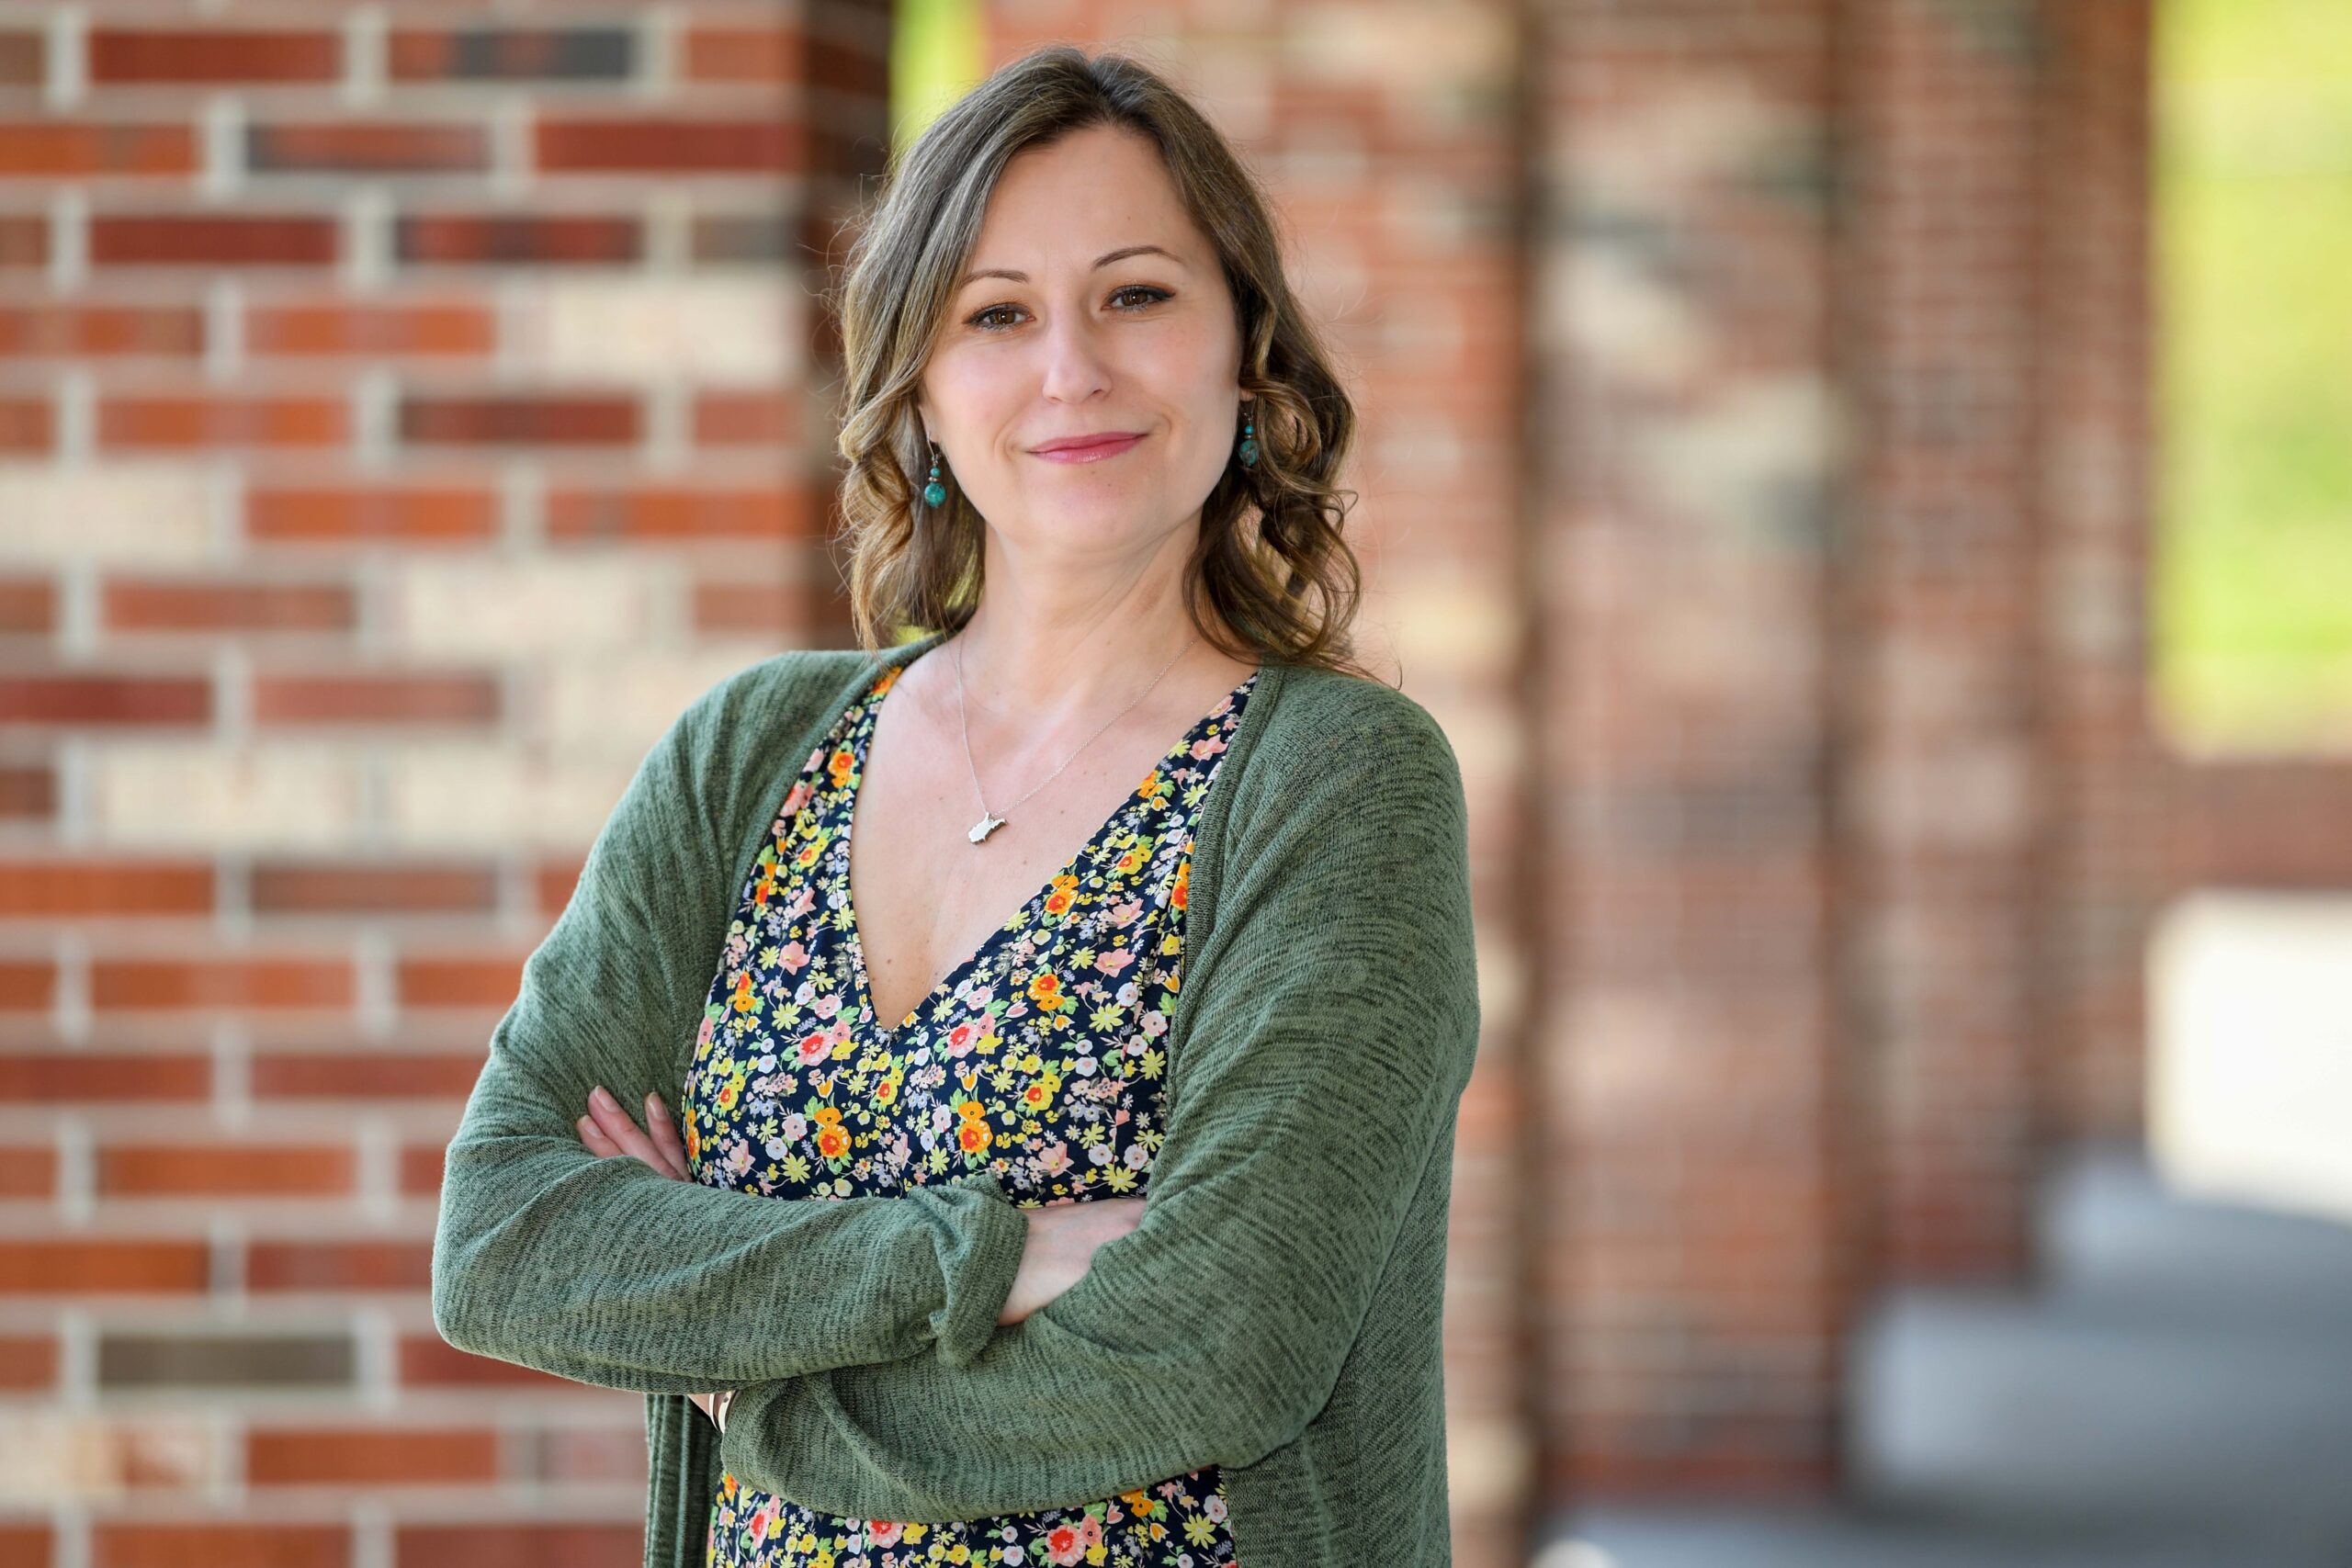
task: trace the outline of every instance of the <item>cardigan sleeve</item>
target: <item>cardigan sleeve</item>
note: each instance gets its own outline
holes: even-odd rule
[[[764,1382],[739,1393],[720,1440],[720,1461],[739,1480],[841,1517],[942,1521],[1077,1505],[1216,1463],[1246,1466],[1295,1438],[1329,1402],[1430,1160],[1443,1156],[1476,1052],[1477,1002],[1463,786],[1443,731],[1415,704],[1403,723],[1287,766],[1265,796],[1234,802],[1209,941],[1185,957],[1182,986],[1193,1012],[1170,1063],[1164,1125],[1137,1229],[1098,1248],[1084,1277],[1049,1304],[997,1333],[967,1365],[918,1357]]]
[[[585,1147],[574,1124],[600,1083],[639,1120],[648,1090],[676,1108],[734,903],[735,855],[752,825],[747,813],[777,807],[733,784],[724,751],[764,732],[746,720],[732,677],[691,704],[644,759],[591,848],[571,900],[522,968],[519,993],[497,1025],[447,1156],[432,1257],[431,1298],[435,1326],[452,1346],[589,1384],[653,1393],[691,1393],[854,1364],[930,1355],[960,1363],[984,1345],[1009,1293],[1026,1238],[1027,1218],[985,1172],[911,1196],[785,1200],[674,1179],[631,1157],[599,1157]],[[763,787],[776,772],[772,758],[746,773]]]

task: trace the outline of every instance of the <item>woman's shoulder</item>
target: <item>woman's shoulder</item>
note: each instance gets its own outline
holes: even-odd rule
[[[1369,677],[1305,664],[1283,664],[1278,699],[1271,704],[1258,745],[1289,763],[1306,764],[1351,761],[1409,763],[1417,759],[1441,763],[1449,772],[1456,765],[1452,745],[1442,726],[1425,706],[1400,688]]]

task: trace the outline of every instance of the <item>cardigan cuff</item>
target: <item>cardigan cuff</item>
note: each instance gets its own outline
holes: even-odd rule
[[[941,1359],[949,1366],[963,1367],[978,1356],[992,1337],[1020,1266],[1029,1230],[1028,1214],[1004,1193],[992,1173],[985,1170],[956,1179],[942,1187],[910,1189],[909,1192],[936,1195],[956,1223],[943,1229],[939,1260],[942,1274],[949,1282],[943,1305],[929,1319]]]

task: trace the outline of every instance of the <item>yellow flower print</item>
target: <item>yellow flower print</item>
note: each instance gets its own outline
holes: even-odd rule
[[[874,1104],[880,1106],[888,1106],[895,1103],[897,1084],[895,1080],[886,1077],[876,1083],[870,1097]]]
[[[744,1080],[741,1073],[731,1076],[714,1097],[714,1103],[719,1111],[732,1111],[740,1100],[744,1085]]]
[[[1024,1105],[1030,1109],[1042,1111],[1049,1105],[1053,1097],[1053,1089],[1042,1080],[1034,1082],[1023,1089],[1021,1097]]]

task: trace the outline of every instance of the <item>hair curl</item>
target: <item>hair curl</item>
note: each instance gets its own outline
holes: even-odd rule
[[[944,111],[890,161],[879,195],[850,248],[842,287],[827,292],[842,337],[844,408],[837,448],[848,465],[838,490],[853,623],[864,649],[965,626],[978,606],[983,579],[983,521],[956,486],[936,509],[920,500],[931,463],[915,400],[923,368],[947,315],[997,182],[1014,155],[1099,124],[1143,134],[1157,146],[1185,209],[1216,250],[1235,305],[1242,351],[1239,381],[1249,396],[1260,457],[1253,467],[1232,458],[1206,498],[1184,588],[1188,613],[1204,638],[1235,659],[1273,658],[1371,677],[1354,660],[1351,626],[1362,593],[1361,567],[1340,530],[1355,494],[1332,483],[1353,441],[1357,414],[1285,278],[1269,199],[1225,139],[1186,96],[1145,65],[1114,52],[1091,56],[1067,43],[1045,46],[1001,67]],[[1236,647],[1203,619],[1204,603],[1241,642]]]

